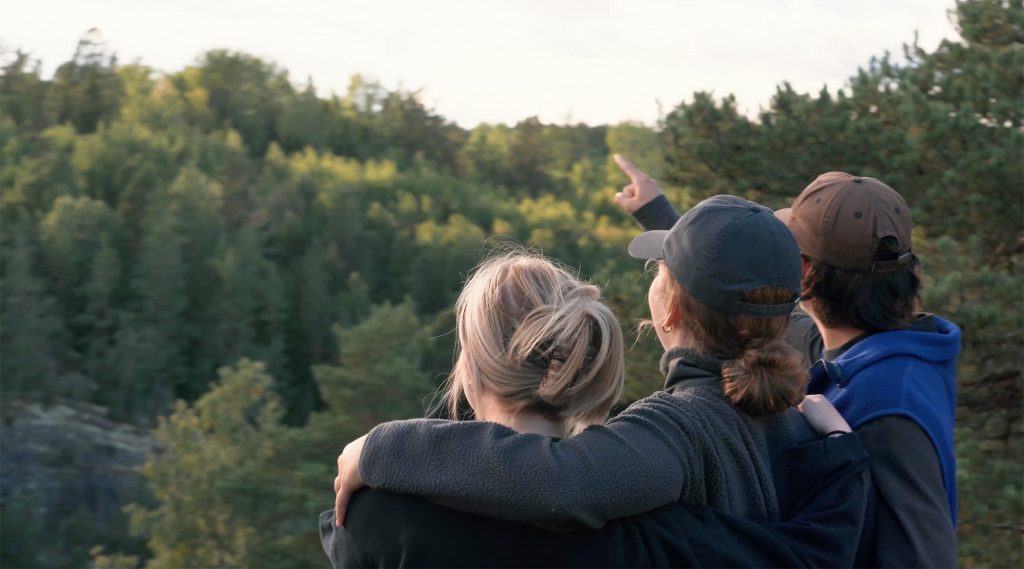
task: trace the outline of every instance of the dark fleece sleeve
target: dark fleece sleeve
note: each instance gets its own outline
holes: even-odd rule
[[[633,217],[641,224],[645,231],[658,230],[666,230],[671,229],[680,217],[668,200],[665,195],[660,195],[634,212]]]
[[[709,507],[681,504],[667,506],[643,516],[628,518],[620,523],[639,523],[651,566],[681,566],[688,558],[705,567],[848,567],[852,565],[864,519],[866,498],[868,490],[867,457],[855,433],[794,447],[790,450],[787,475],[801,497],[791,517],[781,523],[767,524],[728,515]]]
[[[457,509],[551,529],[570,529],[580,527],[600,527],[608,520],[644,512],[679,500],[689,483],[703,481],[703,464],[691,442],[705,435],[680,418],[677,404],[668,393],[659,393],[633,404],[605,426],[592,426],[574,437],[558,440],[534,434],[521,434],[496,423],[425,420],[396,421],[379,425],[368,435],[360,463],[360,474],[370,487],[420,495]]]
[[[373,490],[358,491],[351,501],[344,529],[333,527],[333,509],[320,514],[321,542],[334,567],[679,567],[842,567],[851,563],[861,525],[866,487],[866,457],[854,434],[793,447],[787,472],[803,496],[798,510],[784,523],[767,524],[735,517],[705,506],[671,504],[637,516],[614,520],[601,529],[559,533],[545,532],[533,527],[455,511],[412,495]]]
[[[334,568],[381,567],[573,567],[573,550],[587,534],[574,535],[548,532],[533,527],[470,514],[441,506],[421,497],[378,490],[364,489],[353,495],[343,529],[333,526],[333,511],[324,511],[320,517],[320,532],[322,546]],[[625,561],[620,552],[616,558]]]
[[[874,517],[869,523],[873,530],[867,535],[864,549],[858,557],[858,564],[879,567],[955,567],[957,550],[956,533],[952,523],[949,504],[942,478],[939,460],[930,438],[912,419],[901,416],[887,416],[870,421],[856,429],[869,456],[871,474],[874,490]]]

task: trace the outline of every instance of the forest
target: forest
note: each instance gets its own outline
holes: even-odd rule
[[[367,76],[352,76],[347,92],[324,96],[271,61],[228,50],[208,51],[183,70],[163,71],[117,59],[94,29],[83,36],[74,55],[47,78],[29,53],[5,52],[0,91],[0,359],[3,464],[0,488],[1,565],[8,567],[324,567],[316,514],[331,507],[335,457],[343,445],[383,420],[422,416],[453,363],[452,306],[465,276],[490,250],[516,243],[542,250],[603,287],[628,336],[626,404],[660,389],[657,340],[636,331],[647,310],[644,266],[625,252],[640,226],[613,206],[612,195],[628,182],[609,158],[619,152],[655,176],[680,211],[715,193],[733,194],[783,208],[818,174],[835,169],[880,178],[902,193],[913,208],[915,249],[925,266],[924,308],[956,322],[964,330],[957,427],[960,563],[965,567],[1024,565],[1024,432],[1022,386],[1024,215],[1024,5],[1021,0],[965,0],[950,8],[959,36],[927,51],[910,38],[903,52],[867,60],[841,89],[802,93],[781,80],[770,102],[749,114],[729,95],[699,91],[670,109],[657,124],[544,124],[536,118],[465,128],[425,107],[417,91],[388,89]],[[127,432],[142,446],[136,462],[121,460],[113,437]],[[32,442],[62,449],[34,462]],[[110,443],[91,450],[76,431]],[[89,425],[61,424],[87,415]]]

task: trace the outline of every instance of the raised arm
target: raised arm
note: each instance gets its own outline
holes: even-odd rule
[[[593,426],[574,437],[558,440],[538,435],[521,434],[495,423],[427,420],[396,421],[379,425],[365,438],[358,463],[358,475],[371,487],[422,495],[461,510],[552,529],[602,526],[607,520],[644,512],[679,500],[689,484],[703,481],[702,462],[690,442],[705,436],[678,420],[677,404],[664,392],[635,403],[605,426]]]

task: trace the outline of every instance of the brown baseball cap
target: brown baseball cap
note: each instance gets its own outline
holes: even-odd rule
[[[828,172],[815,179],[795,200],[792,207],[777,211],[775,215],[787,225],[794,235],[803,253],[813,260],[842,269],[864,272],[882,272],[895,270],[907,264],[911,258],[911,215],[910,208],[900,194],[876,178],[855,176],[842,172]],[[886,236],[897,240],[898,257],[894,259],[876,260],[875,256],[881,241]]]

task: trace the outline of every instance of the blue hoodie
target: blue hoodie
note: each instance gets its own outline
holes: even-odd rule
[[[939,459],[954,527],[957,515],[956,465],[953,443],[953,428],[956,409],[956,362],[961,349],[961,335],[957,326],[934,315],[935,331],[900,330],[873,334],[858,342],[832,362],[819,361],[812,369],[808,392],[825,395],[855,430],[872,419],[892,415],[905,416],[915,421],[931,439]]]

